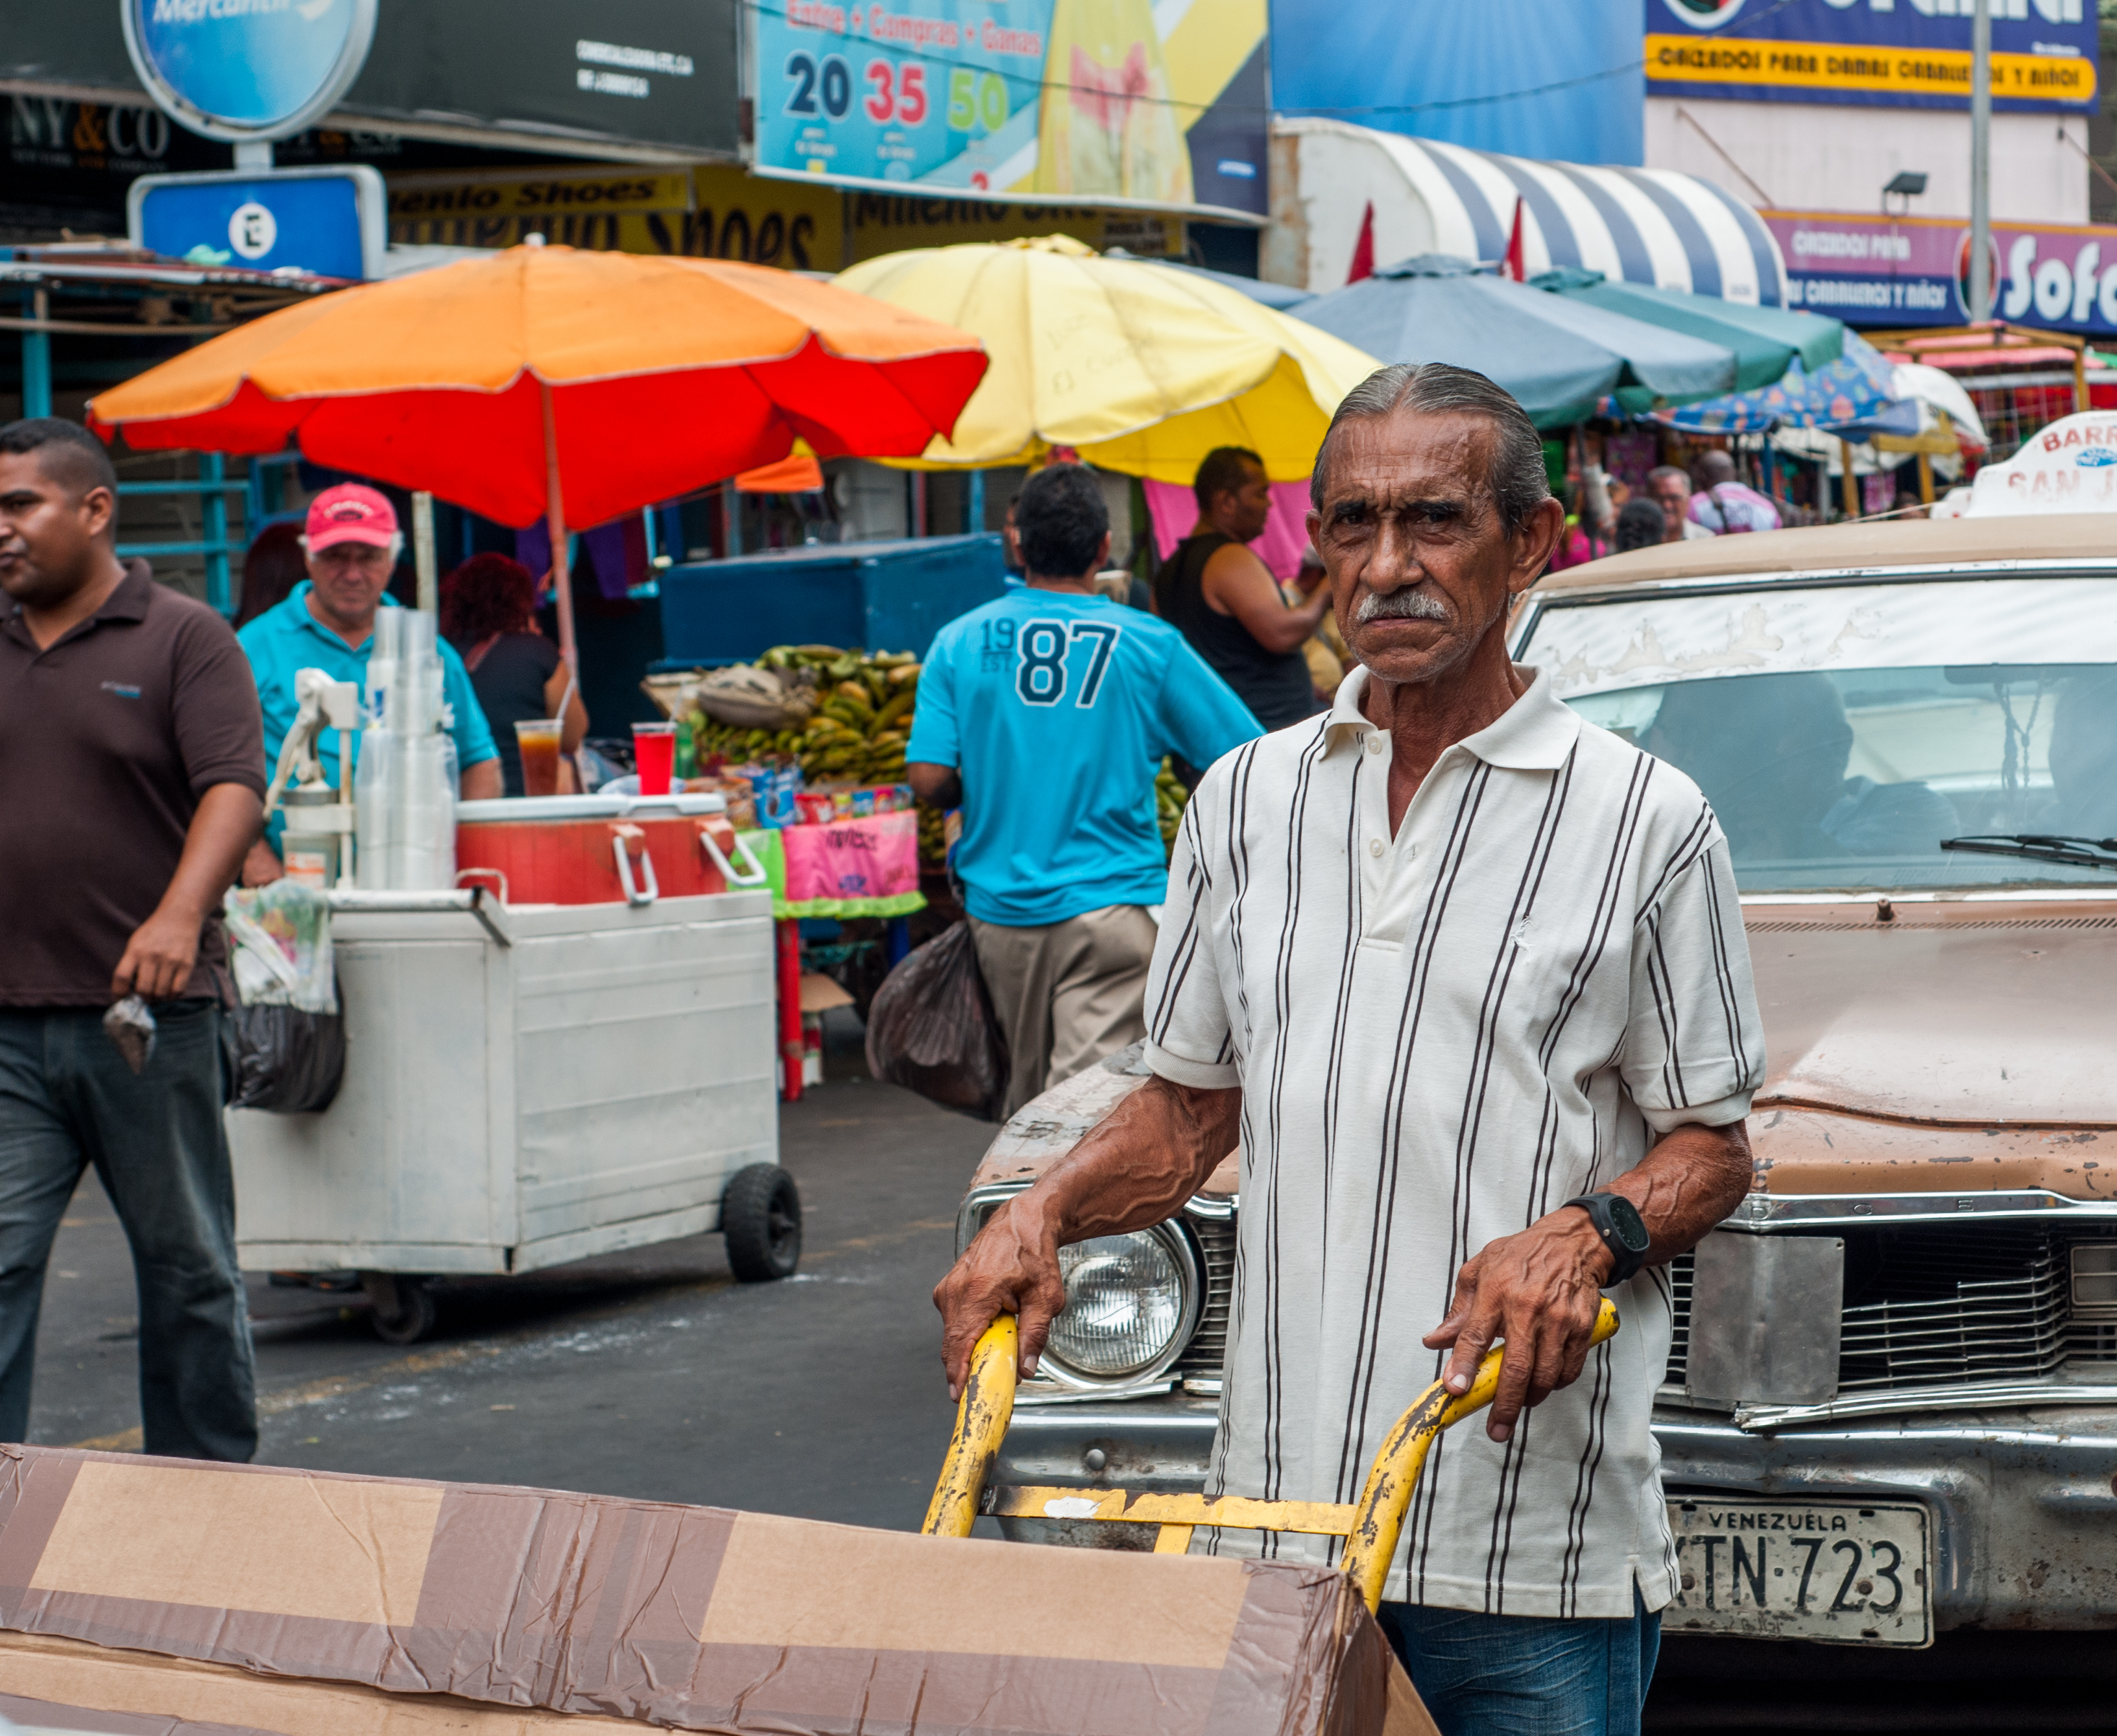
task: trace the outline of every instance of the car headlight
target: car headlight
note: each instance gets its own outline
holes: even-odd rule
[[[1095,1238],[1060,1249],[1059,1259],[1069,1300],[1052,1325],[1046,1350],[1057,1373],[1090,1385],[1137,1380],[1158,1374],[1177,1359],[1196,1327],[1201,1297],[1197,1256],[1180,1230],[1165,1225],[1152,1230]]]

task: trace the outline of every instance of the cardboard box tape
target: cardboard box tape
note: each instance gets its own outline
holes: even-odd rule
[[[0,1712],[23,1726],[117,1736],[493,1736],[639,1728],[797,1736],[928,1736],[987,1731],[1016,1736],[1429,1736],[1433,1728],[1349,1582],[1337,1573],[1281,1564],[934,1539],[728,1511],[515,1488],[427,1483],[0,1445]]]

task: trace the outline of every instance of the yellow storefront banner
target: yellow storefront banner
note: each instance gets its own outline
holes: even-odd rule
[[[1967,50],[1894,48],[1861,44],[1726,39],[1651,34],[1644,37],[1645,67],[1650,89],[1655,84],[1737,85],[1969,99],[1973,56]],[[2096,65],[2092,58],[1995,53],[1991,57],[1994,98],[2087,103],[2096,96]]]
[[[986,200],[851,192],[813,182],[754,177],[731,165],[664,168],[564,164],[541,171],[422,172],[388,177],[391,243],[498,248],[519,244],[534,233],[552,243],[602,251],[740,260],[787,269],[834,272],[859,260],[903,249],[1063,233],[1100,250],[1117,245],[1149,256],[1183,254],[1186,239],[1181,219],[1151,211],[1022,206]]]

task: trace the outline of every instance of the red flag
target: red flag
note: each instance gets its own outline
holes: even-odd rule
[[[1509,279],[1520,283],[1526,281],[1524,201],[1518,196],[1510,234],[1503,263],[1502,275]]]
[[[1353,255],[1347,281],[1349,284],[1370,278],[1374,274],[1375,253],[1373,233],[1373,209],[1371,202],[1366,206]]]

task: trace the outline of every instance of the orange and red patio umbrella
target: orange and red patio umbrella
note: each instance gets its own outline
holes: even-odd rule
[[[912,456],[950,431],[988,365],[980,339],[935,320],[793,274],[734,262],[644,256],[533,245],[321,297],[265,316],[141,374],[90,402],[90,424],[138,448],[258,454],[284,450],[291,437],[311,461],[435,494],[516,527],[548,518],[556,559],[569,522],[586,527],[789,455],[797,436],[818,456]],[[565,652],[574,656],[570,585],[556,585]]]

